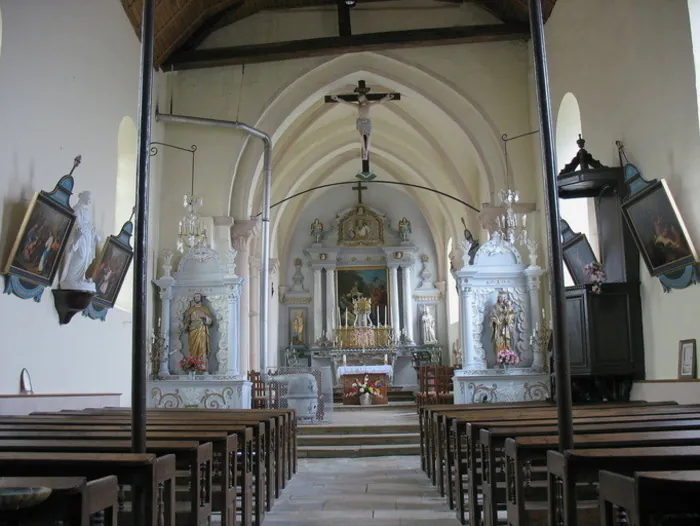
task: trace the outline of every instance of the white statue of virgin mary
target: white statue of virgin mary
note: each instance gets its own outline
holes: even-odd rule
[[[98,246],[101,240],[94,227],[90,216],[91,192],[86,191],[79,193],[79,201],[74,208],[76,216],[76,221],[68,242],[60,284],[61,289],[95,292],[96,286],[92,279],[86,279],[86,271],[95,258]]]

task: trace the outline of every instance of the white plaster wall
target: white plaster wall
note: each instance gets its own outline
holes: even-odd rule
[[[615,141],[621,140],[631,161],[639,167],[647,179],[666,178],[696,245],[700,244],[700,208],[697,203],[700,193],[698,114],[694,61],[687,0],[559,0],[546,26],[552,104],[556,108],[566,92],[571,92],[578,98],[588,151],[607,165],[617,165]],[[697,317],[700,287],[696,286],[664,295],[658,281],[642,266],[642,301],[647,379],[675,378],[677,371],[677,348],[679,339],[700,338]]]
[[[430,257],[428,268],[432,274],[434,281],[437,272],[435,247],[430,229],[415,201],[405,192],[384,185],[372,185],[371,192],[363,191],[363,203],[386,215],[390,222],[391,230],[395,230],[400,219],[406,217],[412,222],[412,232],[409,241],[418,248],[412,274],[414,290],[421,281],[418,275],[422,267],[419,257],[423,253]],[[314,199],[308,202],[301,214],[292,234],[288,259],[293,262],[297,258],[301,258],[303,262],[304,288],[314,295],[313,278],[313,271],[308,265],[309,258],[303,251],[311,247],[312,239],[309,234],[309,228],[314,219],[319,218],[326,228],[326,235],[331,241],[332,245],[337,238],[337,231],[328,232],[338,212],[349,208],[357,203],[357,195],[348,185],[325,190],[321,190],[314,194]],[[286,307],[280,309],[279,332],[279,345],[284,348],[289,342],[289,316]],[[444,346],[447,342],[447,327],[444,301],[438,306],[438,338]],[[295,269],[293,265],[289,265],[284,284],[291,287]],[[313,312],[310,304],[307,322],[308,334],[313,334]],[[418,318],[418,310],[416,306],[414,317],[415,323],[414,332],[416,339],[420,341]],[[385,239],[388,241],[394,238],[385,228]]]
[[[37,190],[51,190],[60,177],[68,172],[76,155],[83,154],[82,163],[75,173],[75,191],[92,190],[95,226],[105,236],[114,233],[118,129],[123,116],[129,116],[136,120],[140,54],[138,40],[119,2],[108,0],[65,0],[61,2],[26,0],[1,2],[4,25],[0,70],[0,261],[4,267],[28,203]],[[46,289],[40,303],[6,295],[0,295],[0,328],[3,365],[0,369],[0,393],[17,393],[19,372],[23,366],[30,369],[36,393],[122,392],[122,404],[129,404],[131,352],[131,314],[114,308],[104,323],[76,315],[68,326],[59,326],[50,289]],[[157,245],[157,232],[152,232],[152,239]],[[158,190],[157,176],[152,189]]]

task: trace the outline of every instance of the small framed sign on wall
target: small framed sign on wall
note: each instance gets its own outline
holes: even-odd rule
[[[678,377],[680,379],[688,379],[696,377],[697,362],[696,357],[696,339],[690,339],[688,340],[681,340],[679,343],[679,354]]]

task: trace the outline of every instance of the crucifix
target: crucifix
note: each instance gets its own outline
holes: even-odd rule
[[[352,189],[353,190],[358,192],[358,204],[363,204],[362,199],[362,191],[368,189],[368,187],[363,185],[361,181],[357,183],[357,186],[353,186]]]
[[[372,128],[371,120],[369,116],[370,108],[374,105],[393,100],[400,100],[401,94],[392,92],[388,93],[381,93],[369,94],[371,88],[367,87],[364,80],[360,80],[357,87],[354,90],[355,94],[327,95],[324,99],[326,103],[342,103],[357,108],[358,113],[358,117],[356,121],[356,128],[360,135],[361,141],[362,163],[362,171],[356,176],[362,180],[369,181],[376,176],[371,173],[369,160],[370,146],[370,139]]]

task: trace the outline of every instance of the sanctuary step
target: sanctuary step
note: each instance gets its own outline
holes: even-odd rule
[[[386,404],[366,406],[356,405],[345,405],[337,403],[333,407],[333,411],[342,413],[347,412],[352,412],[361,411],[365,412],[370,411],[402,411],[407,412],[411,411],[416,412],[416,404],[412,401],[407,402],[390,402]]]
[[[395,403],[381,406],[362,407],[358,406],[343,406],[357,409],[357,411],[342,411],[333,415],[334,425],[299,426],[297,431],[298,449],[298,457],[317,458],[347,458],[420,455],[420,442],[419,427],[415,410],[415,404],[405,403]]]

